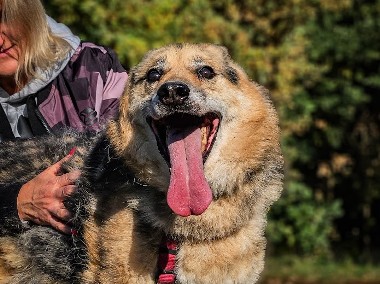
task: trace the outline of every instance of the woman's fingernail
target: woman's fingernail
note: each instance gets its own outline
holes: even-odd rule
[[[73,147],[70,151],[68,155],[72,156],[72,154],[73,156],[77,148],[75,147]]]

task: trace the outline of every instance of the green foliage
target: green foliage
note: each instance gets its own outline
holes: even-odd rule
[[[281,246],[278,244],[286,244],[286,248],[290,248],[295,252],[311,254],[326,255],[330,253],[330,245],[329,238],[333,232],[332,221],[343,214],[340,207],[340,202],[336,200],[330,203],[315,202],[312,190],[301,183],[295,182],[289,182],[286,187],[287,191],[285,192],[284,196],[273,209],[271,212],[271,218],[276,221],[270,222],[268,226],[268,234],[273,245],[281,252]]]
[[[349,258],[338,261],[335,261],[327,258],[315,257],[302,257],[291,255],[286,255],[286,256],[267,258],[265,269],[260,282],[261,284],[268,283],[295,283],[342,284],[353,283],[351,284],[366,283],[378,283],[380,278],[380,271],[376,265],[372,264],[358,263]]]
[[[379,27],[380,1],[347,1],[346,5],[339,7],[324,6],[323,2],[316,10],[316,17],[305,23],[308,44],[304,52],[309,55],[307,62],[319,68],[319,74],[312,82],[308,79],[307,84],[302,77],[297,79],[302,85],[302,90],[293,94],[296,111],[282,113],[282,118],[292,127],[297,119],[306,122],[301,129],[295,129],[284,135],[286,151],[293,153],[289,172],[298,171],[302,179],[297,180],[311,189],[324,203],[327,209],[332,200],[342,200],[342,205],[345,215],[334,222],[336,233],[335,237],[340,247],[348,245],[362,249],[351,249],[350,253],[360,255],[379,245],[376,226],[379,213],[376,209],[379,203],[379,175],[369,174],[379,170],[379,162],[380,150],[378,142],[380,130],[379,117],[379,90],[380,36],[375,32]]]
[[[271,211],[268,236],[276,251],[287,251],[308,254],[330,254],[349,247],[349,253],[359,256],[364,252],[376,252],[380,247],[379,230],[380,202],[380,95],[380,0],[248,0],[244,1],[222,0],[217,1],[195,0],[186,1],[182,0],[108,0],[49,0],[44,2],[49,14],[59,21],[67,23],[81,38],[113,47],[127,68],[137,63],[148,49],[175,42],[209,42],[226,45],[232,55],[247,71],[252,78],[270,89],[280,116],[283,148],[286,160],[286,175],[285,194]]]

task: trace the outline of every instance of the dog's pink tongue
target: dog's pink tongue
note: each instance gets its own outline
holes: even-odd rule
[[[185,217],[191,215],[200,215],[207,209],[212,200],[212,192],[204,176],[201,143],[202,136],[200,128],[196,127],[190,127],[184,130],[174,128],[167,131],[167,139],[171,165],[171,176],[170,183],[167,195],[167,201],[170,208],[178,215]]]

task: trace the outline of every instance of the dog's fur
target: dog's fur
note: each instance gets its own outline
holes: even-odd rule
[[[1,229],[3,236],[0,240],[0,283],[154,283],[157,271],[158,250],[163,237],[174,240],[178,247],[175,270],[177,283],[255,283],[263,269],[266,241],[264,235],[267,211],[273,202],[278,199],[282,189],[283,161],[279,143],[278,119],[266,90],[250,80],[242,69],[232,61],[224,47],[205,44],[177,44],[150,51],[131,72],[125,94],[121,100],[119,117],[108,125],[104,133],[95,138],[71,132],[59,137],[52,136],[1,145],[0,182],[5,187],[14,187],[34,176],[45,167],[61,158],[73,147],[77,147],[76,156],[66,165],[67,170],[80,166],[83,174],[78,183],[78,191],[66,203],[75,215],[71,223],[78,231],[78,236],[64,236],[47,227],[31,226],[18,232],[15,219],[5,220],[8,225]],[[171,125],[166,138],[170,145],[187,141],[184,137],[201,134],[189,124],[207,124],[211,137],[203,158],[204,176],[194,177],[192,172],[183,179],[169,176],[171,172],[179,171],[176,165],[187,161],[177,161],[177,154],[170,152],[156,140],[155,134],[161,122]],[[173,147],[178,151],[193,149],[194,145],[187,147]],[[193,172],[192,159],[189,155],[187,165]],[[210,121],[220,121],[217,127],[210,126]],[[197,121],[195,117],[207,116],[207,120]],[[192,184],[182,187],[181,182]],[[189,133],[183,135],[181,128]]]

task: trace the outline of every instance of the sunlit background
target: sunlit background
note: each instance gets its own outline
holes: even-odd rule
[[[261,283],[380,283],[380,80],[380,0],[247,0],[243,1],[221,0],[215,1],[189,0],[185,1],[155,0],[46,0],[44,4],[49,15],[68,26],[83,39],[110,46],[115,50],[124,66],[128,69],[139,61],[146,51],[172,42],[209,42],[225,45],[233,58],[245,68],[252,79],[269,88],[280,116],[282,131],[282,143],[286,161],[286,176],[285,191],[280,201],[271,209],[267,235],[269,244],[266,270]]]

